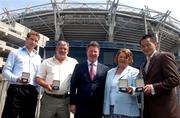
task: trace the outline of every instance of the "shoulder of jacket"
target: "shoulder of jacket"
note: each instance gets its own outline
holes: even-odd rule
[[[163,58],[166,57],[170,57],[175,58],[174,54],[170,52],[162,52],[158,54],[161,56],[159,57]]]
[[[128,66],[128,70],[129,69],[134,72],[139,72],[139,69],[136,68],[131,66]]]
[[[101,63],[98,63],[99,65],[105,68],[110,68],[106,65]]]
[[[168,52],[163,51],[159,53],[162,55],[168,55],[172,53]]]
[[[111,68],[108,72],[109,73],[113,72],[117,70],[117,67],[113,67],[115,68]]]
[[[88,64],[85,62],[81,62],[83,63],[77,63],[76,66],[86,66]]]

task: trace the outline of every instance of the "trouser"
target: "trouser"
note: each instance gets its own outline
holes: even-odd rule
[[[41,101],[40,114],[40,118],[70,118],[69,103],[69,97],[67,96],[61,97],[57,97],[44,93],[42,98]]]
[[[132,117],[118,114],[114,114],[114,106],[110,106],[110,115],[106,115],[103,117],[108,118],[138,118],[136,117]]]
[[[36,86],[28,85],[19,85],[11,84],[8,89],[5,104],[2,115],[2,118],[35,118],[35,114],[37,102],[37,99],[38,93],[35,87]]]

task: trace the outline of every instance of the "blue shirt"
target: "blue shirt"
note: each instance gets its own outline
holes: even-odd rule
[[[17,78],[20,78],[22,74],[22,72],[26,72],[30,73],[30,77],[29,84],[36,86],[38,85],[35,82],[35,78],[38,70],[41,63],[41,58],[34,49],[32,52],[29,52],[27,48],[25,47],[22,48],[17,49],[19,50],[15,50],[11,51],[9,55],[5,65],[2,72],[3,77],[8,80],[10,84],[20,84],[18,83],[17,82]]]

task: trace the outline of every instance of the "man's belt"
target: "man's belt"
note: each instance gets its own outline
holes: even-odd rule
[[[57,98],[65,98],[69,97],[69,94],[68,93],[62,94],[55,95],[57,94],[52,94],[45,92],[46,95]]]

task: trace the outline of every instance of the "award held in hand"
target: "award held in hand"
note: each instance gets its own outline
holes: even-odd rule
[[[120,79],[119,82],[119,91],[124,92],[128,92],[128,80],[126,79]]]
[[[58,80],[53,80],[52,87],[53,90],[59,90],[60,89],[59,85],[60,87],[60,81]]]
[[[30,74],[31,73],[26,72],[22,72],[22,74],[21,79],[22,83],[28,83],[29,82]]]
[[[142,79],[137,79],[135,80],[136,86],[136,87],[135,91],[138,92],[143,92],[144,82],[144,80]]]

